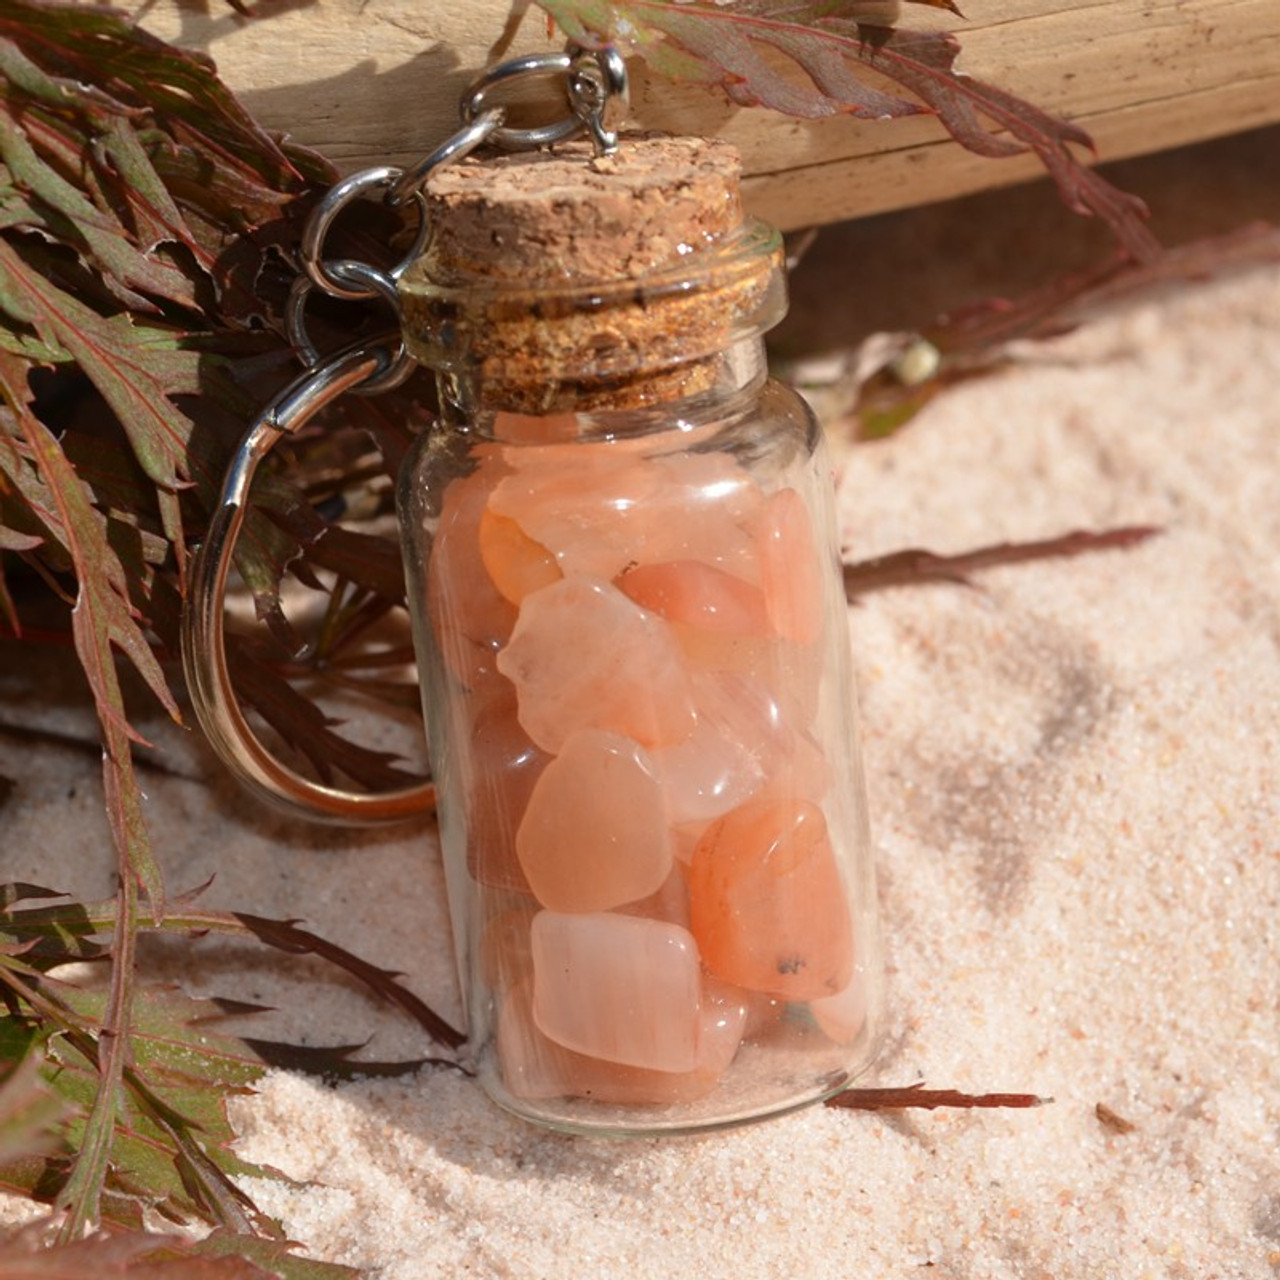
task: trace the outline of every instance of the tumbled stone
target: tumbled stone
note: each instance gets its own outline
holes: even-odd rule
[[[677,827],[714,818],[743,803],[763,785],[786,742],[775,704],[761,685],[728,672],[714,672],[694,678],[694,694],[697,724],[693,734],[682,743],[653,752],[653,764],[662,780],[662,793],[668,821]]]
[[[686,1072],[696,1069],[701,1006],[701,978],[697,946],[691,933],[680,926],[640,917],[609,913],[575,915],[544,911],[535,916],[531,932],[534,978],[533,1011],[537,1029],[561,1046],[591,1057],[657,1071]]]
[[[760,518],[764,500],[751,477],[728,455],[717,453],[684,453],[649,458],[608,444],[578,446],[572,455],[564,448],[507,450],[513,471],[495,487],[490,509],[514,520],[531,539],[550,550],[565,575],[580,574],[611,580],[631,565],[693,560],[702,562],[753,583],[760,575],[752,523]]]
[[[530,986],[514,989],[502,1002],[497,1027],[496,1046],[503,1082],[514,1097],[529,1100],[565,1097],[625,1106],[667,1106],[692,1102],[712,1092],[737,1049],[737,1041],[732,1038],[732,1017],[717,1006],[704,1019],[705,1029],[700,1029],[698,1057],[693,1070],[680,1072],[659,1071],[606,1061],[569,1050],[544,1035],[533,1021]]]
[[[661,785],[647,751],[633,740],[607,731],[588,729],[570,734],[559,754],[547,764],[532,791],[516,840],[516,851],[528,883],[541,904],[556,912],[601,912],[657,892],[669,876],[673,861],[672,839],[664,816]]]
[[[820,700],[824,657],[823,646],[798,644],[772,635],[762,636],[710,631],[674,621],[670,628],[692,673],[724,671],[744,677],[769,690],[790,724],[797,729],[807,729],[814,721]]]
[[[692,686],[679,649],[665,622],[634,604],[608,582],[576,576],[564,579],[525,597],[509,642],[497,656],[497,668],[514,684],[518,696],[520,721],[535,743],[551,753],[560,752],[571,733],[588,728],[605,729],[630,738],[649,748],[675,744],[687,738],[695,726]]]
[[[558,580],[562,575],[554,558],[547,549],[526,535],[516,522],[507,517],[497,515],[486,508],[479,522],[478,537],[482,562],[494,586],[505,599],[517,606],[530,593]]]
[[[840,993],[853,975],[853,934],[849,909],[822,810],[809,801],[761,800],[749,802],[712,823],[697,845],[689,870],[691,927],[707,970],[726,981],[793,1001],[811,1001]]]
[[[761,588],[711,565],[694,559],[650,564],[641,563],[625,570],[616,578],[616,585],[638,605],[671,621],[680,622],[699,629],[738,635],[768,635],[772,626]]]

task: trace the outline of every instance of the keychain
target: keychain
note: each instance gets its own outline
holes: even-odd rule
[[[463,129],[412,170],[378,167],[341,181],[318,206],[302,240],[306,270],[289,299],[290,336],[310,368],[259,416],[239,449],[193,572],[182,643],[196,715],[219,754],[252,791],[300,816],[354,822],[397,820],[437,805],[451,919],[475,1069],[490,1096],[517,1115],[567,1131],[615,1134],[693,1131],[743,1122],[818,1101],[846,1087],[874,1057],[881,1000],[875,898],[829,467],[819,427],[797,395],[768,378],[762,336],[786,310],[780,236],[742,213],[737,155],[724,142],[682,137],[616,137],[609,116],[626,94],[626,67],[615,50],[575,50],[496,66],[462,97]],[[418,439],[399,480],[398,511],[434,783],[391,794],[358,795],[295,775],[254,737],[229,687],[222,618],[229,562],[256,467],[276,443],[344,393],[371,395],[400,383],[421,363],[436,372],[440,419]],[[415,246],[391,272],[323,256],[327,230],[346,204],[380,189],[391,206],[413,203],[421,220]],[[322,359],[306,335],[305,306],[315,288],[341,299],[382,298],[396,310],[401,329]],[[570,113],[540,129],[512,129],[486,98],[498,82],[548,74],[563,79]]]

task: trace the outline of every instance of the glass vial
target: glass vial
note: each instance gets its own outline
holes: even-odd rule
[[[735,155],[723,143],[646,138],[603,160],[578,147],[439,169],[428,188],[433,245],[400,285],[408,342],[438,374],[442,416],[405,467],[400,504],[454,935],[473,1053],[483,1087],[508,1110],[562,1130],[621,1134],[710,1129],[792,1109],[837,1092],[868,1066],[874,1051],[881,990],[874,891],[829,468],[819,428],[798,396],[766,376],[762,335],[785,310],[779,236],[741,216]]]

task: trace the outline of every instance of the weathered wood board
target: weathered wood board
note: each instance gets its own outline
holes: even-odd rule
[[[1280,121],[1280,0],[965,0],[966,22],[908,5],[902,25],[952,25],[964,44],[959,67],[1088,128],[1104,160],[1140,154]],[[348,171],[377,162],[411,164],[456,127],[458,94],[483,67],[510,10],[508,0],[258,0],[253,18],[242,17],[220,0],[126,0],[146,28],[185,47],[206,51],[260,120],[320,150]],[[965,152],[931,117],[884,122],[838,118],[808,124],[759,109],[731,109],[715,91],[656,80],[634,65],[634,122],[647,127],[720,134],[737,144],[745,157],[748,199],[755,211],[786,227],[825,222],[929,201],[1024,179],[1041,171],[1033,155],[994,161]],[[536,10],[526,18],[514,47],[519,53],[560,47]]]

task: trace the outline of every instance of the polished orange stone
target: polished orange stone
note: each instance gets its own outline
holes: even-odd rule
[[[689,869],[691,928],[707,970],[726,981],[792,1001],[810,1001],[841,993],[852,975],[854,954],[851,917],[824,816],[815,804],[802,800],[762,800],[749,802],[712,823],[697,845]]]
[[[637,604],[668,619],[699,629],[738,635],[769,635],[772,626],[762,589],[712,565],[696,560],[636,564],[618,576],[615,584]]]
[[[582,577],[568,577],[525,597],[509,642],[495,660],[499,671],[514,683],[518,697],[520,722],[539,747],[557,754],[572,733],[585,728],[607,729],[649,747],[670,745],[688,738],[695,726],[692,685],[676,643],[665,621],[640,608],[608,582]]]
[[[529,594],[560,579],[562,574],[552,555],[543,546],[527,536],[516,522],[507,517],[497,515],[486,508],[479,522],[478,535],[481,559],[493,584],[504,598],[517,605]]]
[[[785,488],[769,495],[754,527],[761,567],[761,581],[771,622],[779,635],[803,645],[813,644],[821,634],[824,609],[823,599],[826,574],[836,570],[820,559],[811,520],[804,500],[795,489]]]
[[[516,840],[516,850],[527,880],[539,902],[555,912],[600,912],[654,894],[671,875],[674,844],[663,813],[661,784],[647,751],[633,740],[602,730],[581,730],[568,737],[561,752],[547,764],[532,791]]]
[[[572,914],[543,911],[535,917],[531,932],[534,980],[533,1008],[535,1024],[543,1034],[565,1048],[610,1062],[664,1072],[688,1072],[697,1069],[701,1005],[701,976],[697,947],[690,932],[675,924],[616,913]]]
[[[453,482],[446,490],[427,568],[427,602],[432,629],[448,669],[468,688],[476,688],[494,677],[496,654],[508,638],[516,619],[516,607],[496,589],[485,567],[480,550],[478,531],[493,484],[504,471],[498,459],[489,459],[469,475]]]

